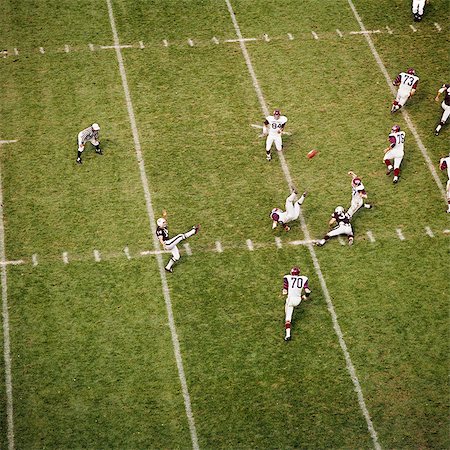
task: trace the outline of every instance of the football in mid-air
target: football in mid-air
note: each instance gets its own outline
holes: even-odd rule
[[[310,151],[307,154],[307,158],[311,159],[312,158],[318,153],[318,151],[314,149]]]

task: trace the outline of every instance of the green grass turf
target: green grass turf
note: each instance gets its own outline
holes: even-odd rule
[[[2,139],[19,139],[18,144],[2,147],[1,162],[4,195],[7,258],[26,258],[27,266],[8,269],[17,447],[187,448],[190,440],[155,260],[126,261],[121,249],[127,244],[134,256],[151,245],[149,226],[116,57],[113,50],[89,52],[87,44],[106,45],[113,43],[105,2],[40,2],[30,22],[26,5],[7,4],[0,20],[3,46],[20,48],[20,55],[0,60]],[[155,211],[168,208],[171,233],[180,232],[200,221],[204,228],[190,242],[194,255],[182,260],[169,282],[189,390],[201,448],[368,448],[372,446],[308,251],[302,247],[288,247],[287,241],[304,238],[297,224],[289,234],[270,231],[269,209],[283,205],[288,189],[276,157],[270,165],[264,159],[264,144],[251,124],[262,123],[262,112],[238,44],[222,42],[236,37],[225,2],[141,2],[113,1],[121,43],[146,42],[145,50],[123,49],[123,54]],[[449,228],[444,202],[409,131],[401,181],[396,187],[385,175],[381,159],[389,129],[395,121],[406,127],[401,117],[388,115],[392,95],[363,37],[347,35],[359,28],[346,2],[286,1],[274,19],[265,2],[232,1],[244,37],[270,36],[272,41],[248,43],[249,53],[269,109],[279,106],[289,119],[284,151],[297,188],[311,190],[303,208],[311,235],[321,237],[333,207],[350,203],[349,169],[362,176],[375,209],[355,215],[356,245],[350,249],[334,241],[317,252],[382,448],[448,448],[447,426],[448,310],[446,305],[448,242],[442,231]],[[443,23],[444,2],[435,0],[415,34],[409,29],[410,11],[406,4],[354,2],[368,30],[390,26],[396,33],[372,36],[391,77],[413,65],[421,78],[419,89],[407,108],[435,164],[446,151],[446,129],[438,139],[431,135],[442,109],[432,100],[448,69],[448,56],[433,22]],[[312,279],[313,299],[296,310],[294,321],[294,339],[287,347],[283,341],[283,301],[280,295],[281,278],[296,263]],[[83,167],[74,166],[76,132],[93,121],[101,123],[104,158],[87,152]],[[249,253],[244,242],[249,238],[266,246]],[[93,263],[92,250],[97,248],[108,261]],[[210,254],[217,239],[224,245],[224,254]],[[5,430],[5,401],[0,402],[1,430]],[[320,154],[309,162],[304,154],[315,147]],[[32,269],[29,256],[39,253],[40,265]],[[72,262],[64,267],[60,252],[67,251]],[[401,227],[407,240],[400,243],[394,229]],[[274,235],[282,238],[283,250],[275,250]],[[369,244],[365,231],[371,230],[377,241]],[[430,226],[437,237],[426,237],[424,227]],[[64,43],[71,45],[71,53],[63,53]],[[197,44],[192,49],[186,44],[189,37]],[[2,433],[1,447],[6,447],[6,433]],[[346,34],[339,39],[336,27]]]

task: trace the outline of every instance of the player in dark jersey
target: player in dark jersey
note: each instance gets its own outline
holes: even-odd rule
[[[172,255],[165,267],[165,271],[172,273],[173,271],[173,266],[180,258],[180,254],[176,244],[190,237],[195,234],[197,234],[200,228],[199,224],[192,227],[192,229],[187,232],[182,234],[178,234],[172,238],[170,238],[167,226],[167,221],[165,217],[157,219],[157,225],[156,234],[162,246],[166,250],[171,250]]]
[[[348,244],[352,245],[354,240],[352,227],[350,221],[351,219],[349,215],[342,206],[338,206],[333,213],[329,222],[329,226],[337,225],[333,229],[326,234],[323,239],[316,241],[316,246],[323,246],[331,237],[345,234],[348,238]]]
[[[442,93],[445,93],[445,97],[442,103],[441,102],[441,106],[444,111],[441,118],[440,122],[437,126],[435,130],[435,135],[438,136],[440,132],[442,127],[446,122],[450,114],[450,84],[445,84],[439,89],[435,99],[437,101],[439,101],[439,98]]]

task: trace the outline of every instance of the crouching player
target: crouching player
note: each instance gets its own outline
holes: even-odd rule
[[[345,234],[348,238],[348,244],[352,246],[354,238],[353,235],[353,230],[350,222],[350,218],[349,214],[345,212],[345,210],[342,206],[338,206],[333,213],[329,222],[329,226],[337,225],[330,231],[325,235],[323,239],[316,241],[316,246],[322,246],[332,237],[341,235]]]
[[[156,234],[164,250],[171,250],[172,255],[164,269],[168,272],[173,273],[173,266],[180,258],[180,254],[178,249],[177,244],[186,239],[198,233],[200,226],[199,224],[192,227],[192,229],[187,232],[183,234],[178,234],[172,238],[169,238],[169,234],[167,226],[166,214],[167,213],[163,212],[163,217],[157,220],[157,225]]]
[[[311,291],[308,286],[308,277],[300,275],[300,269],[297,267],[292,267],[289,275],[285,275],[283,279],[283,295],[287,295],[285,306],[285,341],[289,341],[291,338],[291,325],[294,307],[299,306],[302,300],[306,300],[310,295]]]

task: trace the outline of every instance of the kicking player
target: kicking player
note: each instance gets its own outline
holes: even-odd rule
[[[362,207],[369,209],[373,206],[364,202],[365,199],[367,199],[367,194],[364,186],[361,179],[353,172],[349,170],[348,175],[352,176],[352,196],[351,205],[347,212],[351,219],[355,213]]]
[[[180,254],[176,244],[198,233],[200,226],[199,224],[192,227],[192,229],[187,232],[183,234],[178,234],[172,238],[169,237],[168,226],[166,218],[167,214],[163,211],[163,216],[157,220],[157,225],[156,234],[164,250],[171,250],[172,255],[164,269],[168,272],[173,273],[173,266],[180,258]]]
[[[99,133],[100,127],[97,123],[93,123],[93,124],[79,133],[77,138],[78,152],[76,161],[78,164],[82,164],[81,156],[87,142],[91,142],[94,147],[97,154],[102,155],[103,153],[100,147],[99,137]]]
[[[286,211],[282,211],[281,209],[277,208],[272,209],[270,216],[273,222],[272,225],[272,229],[275,229],[279,223],[287,233],[291,228],[286,224],[299,218],[300,212],[300,205],[302,205],[307,194],[305,191],[298,200],[297,198],[298,192],[292,186],[291,190],[291,194],[286,200],[285,205]]]
[[[287,296],[285,303],[285,336],[284,340],[287,341],[291,340],[291,325],[294,307],[299,306],[302,300],[306,300],[310,296],[311,292],[308,285],[308,277],[300,275],[300,269],[297,267],[292,267],[289,275],[285,275],[283,279],[283,288],[282,293]]]
[[[333,213],[329,222],[329,226],[337,225],[333,229],[326,234],[323,239],[316,241],[316,245],[320,247],[324,245],[332,237],[337,236],[345,234],[348,238],[348,244],[352,245],[354,240],[353,231],[350,221],[350,217],[349,215],[342,206],[338,206]]]
[[[441,106],[444,111],[442,115],[441,119],[435,130],[435,135],[438,136],[440,132],[442,127],[446,122],[450,114],[450,84],[444,84],[438,91],[434,101],[438,102],[441,94],[445,93],[445,97],[441,104]]]
[[[271,116],[267,116],[264,122],[263,129],[263,135],[267,135],[266,144],[266,157],[267,161],[271,161],[272,158],[271,151],[272,144],[275,143],[277,151],[281,151],[283,147],[281,135],[284,130],[285,125],[287,121],[286,117],[281,115],[280,110],[276,109]]]
[[[400,125],[394,125],[391,130],[391,132],[388,137],[390,144],[384,151],[384,156],[383,161],[386,165],[387,169],[386,175],[390,175],[393,169],[394,171],[393,184],[397,183],[399,179],[400,167],[402,160],[404,156],[404,152],[405,132],[400,130]]]

